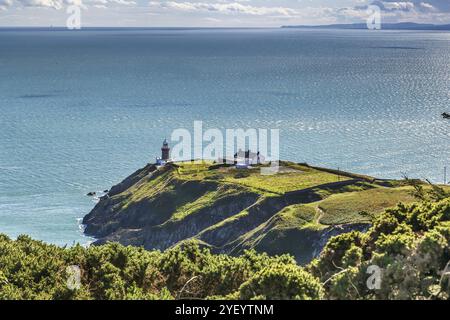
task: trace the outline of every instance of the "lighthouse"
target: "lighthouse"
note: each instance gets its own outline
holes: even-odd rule
[[[169,145],[166,139],[165,139],[161,148],[161,157],[156,158],[156,165],[160,166],[164,166],[167,162],[170,162],[170,150]]]
[[[162,154],[161,159],[162,160],[166,162],[169,160],[170,156],[170,149],[167,141],[166,138],[163,142],[163,145],[161,149]]]

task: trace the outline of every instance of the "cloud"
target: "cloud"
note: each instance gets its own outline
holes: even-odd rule
[[[260,16],[293,16],[298,15],[298,11],[292,8],[286,7],[276,7],[254,6],[237,2],[220,2],[216,3],[196,2],[187,2],[165,1],[164,2],[158,1],[150,1],[149,4],[152,7],[156,7],[164,9],[168,9],[173,11],[196,12],[208,12],[226,14],[240,14]]]
[[[408,0],[404,1],[394,0],[377,0],[370,2],[366,5],[355,6],[353,9],[363,11],[367,10],[369,4],[376,5],[381,9],[382,15],[382,20],[386,22],[395,22],[408,21],[415,22],[438,23],[436,24],[442,23],[446,24],[450,23],[450,0]]]
[[[33,12],[31,8],[50,8],[62,11],[69,5],[82,3],[84,7],[92,8],[86,19],[107,25],[117,24],[121,21],[131,21],[136,25],[210,25],[214,24],[224,26],[276,26],[284,24],[317,24],[365,22],[369,14],[366,9],[372,4],[379,6],[382,12],[382,22],[391,22],[410,21],[432,23],[450,23],[450,0],[323,0],[319,3],[311,0],[164,0],[17,0],[0,0],[0,10],[15,10],[15,15],[25,21],[31,16],[47,25],[49,15],[55,16],[60,13],[52,10],[38,10]],[[9,20],[2,19],[15,24],[20,22],[12,20],[14,15],[9,15]],[[104,10],[120,8],[122,10]],[[29,10],[19,10],[24,7]],[[152,14],[152,20],[147,19]]]
[[[407,2],[401,1],[403,2],[394,1],[396,2],[383,2],[384,8],[385,10],[390,11],[405,11],[407,12],[412,10],[415,8],[415,4],[411,2]]]
[[[5,10],[9,7],[12,6],[12,0],[0,0],[0,10]]]
[[[407,1],[412,3],[416,9],[419,8],[425,8],[430,9],[432,8],[437,11],[444,12],[450,12],[450,1],[448,0],[425,0],[427,1],[421,0],[408,0],[410,1]],[[404,2],[406,1],[385,0],[382,2],[387,3]]]
[[[426,9],[431,10],[435,10],[434,6],[428,3],[422,2],[420,3],[420,7]]]
[[[60,0],[21,0],[19,1],[23,6],[28,7],[45,7],[57,9],[61,9],[63,6],[63,2]]]
[[[431,12],[437,12],[446,13],[450,12],[450,0],[410,0],[406,1],[390,0],[377,0],[372,2],[372,4],[379,6],[383,11],[388,12],[397,12],[401,11],[406,12],[424,12],[422,13]],[[362,7],[367,7],[366,5]]]
[[[292,20],[305,21],[315,20],[317,24],[324,23],[346,23],[366,21],[368,17],[367,9],[370,4],[378,5],[383,13],[383,19],[387,22],[393,22],[408,21],[446,23],[445,19],[450,18],[446,13],[450,12],[450,0],[408,0],[404,1],[400,0],[355,0],[356,5],[344,7],[340,6],[270,6],[259,6],[255,5],[256,1],[244,0],[216,0],[211,2],[205,1],[156,1],[152,0],[148,3],[151,7],[159,9],[166,13],[183,12],[210,14],[259,16],[275,18],[284,18]],[[359,5],[365,1],[366,5]]]
[[[74,4],[83,6],[87,5],[98,6],[107,6],[108,4],[113,5],[134,5],[137,3],[133,0],[0,0],[0,9],[5,9],[14,5],[22,7],[26,7],[31,8],[31,7],[38,8],[51,8],[59,10],[65,7],[65,6]]]

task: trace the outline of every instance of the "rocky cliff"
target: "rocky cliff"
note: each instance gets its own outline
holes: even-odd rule
[[[287,162],[283,162],[278,174],[271,176],[261,175],[259,168],[247,169],[237,169],[231,166],[203,163],[188,162],[167,165],[160,167],[150,164],[134,173],[110,190],[84,219],[85,233],[96,238],[98,244],[110,241],[116,241],[126,245],[142,246],[148,249],[166,249],[192,237],[216,252],[235,254],[251,248],[272,254],[291,253],[301,263],[306,263],[319,254],[327,240],[332,236],[355,229],[362,230],[366,229],[375,215],[400,201],[413,202],[407,187],[396,181],[383,181],[356,175]]]

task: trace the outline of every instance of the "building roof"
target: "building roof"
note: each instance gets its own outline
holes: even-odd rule
[[[258,157],[259,156],[259,152],[257,153],[251,152],[250,150],[244,151],[240,149],[236,154],[235,152],[234,158],[240,158],[253,159]]]

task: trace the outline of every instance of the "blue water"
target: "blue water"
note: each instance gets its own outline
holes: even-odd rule
[[[402,173],[442,183],[444,165],[450,165],[450,122],[440,119],[440,113],[450,110],[450,33],[438,32],[272,30],[90,30],[78,32],[58,31],[0,30],[0,231],[13,237],[22,234],[60,245],[91,240],[82,235],[78,222],[96,203],[84,195],[89,191],[106,189],[158,155],[162,139],[179,127],[192,128],[193,120],[203,120],[206,128],[281,128],[281,158],[347,170],[387,178],[400,178]]]

